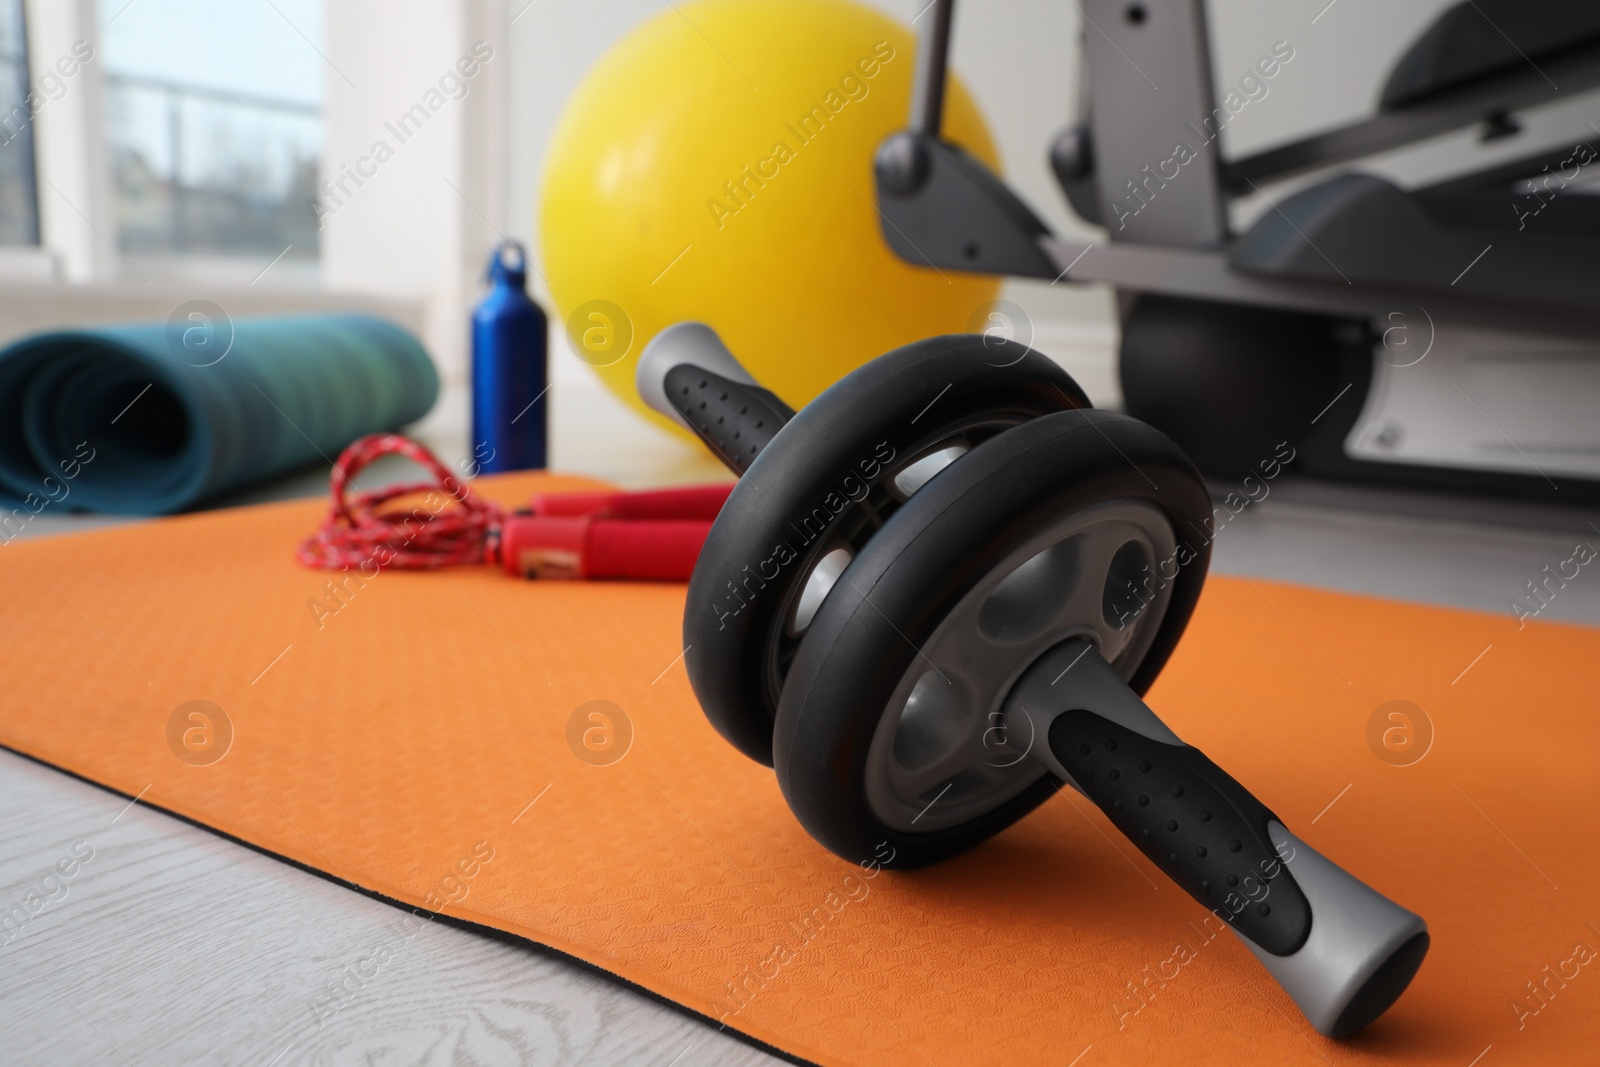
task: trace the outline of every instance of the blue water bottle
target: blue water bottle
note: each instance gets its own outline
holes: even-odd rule
[[[547,322],[545,314],[526,292],[526,252],[518,242],[505,241],[496,248],[488,268],[489,292],[474,309],[472,348],[472,459],[477,471],[484,473],[540,468],[547,466]]]

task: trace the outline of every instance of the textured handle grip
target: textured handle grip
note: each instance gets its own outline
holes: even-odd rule
[[[1430,939],[1423,919],[1383,896],[1294,837],[1270,811],[1200,751],[1181,742],[1119,682],[1109,688],[1091,683],[1080,690],[1105,702],[1106,716],[1082,709],[1067,710],[1051,719],[1046,737],[1054,768],[1075,783],[1147,857],[1201,903],[1231,926],[1321,1034],[1338,1037],[1353,1033],[1381,1015],[1404,991],[1426,956]]]
[[[662,387],[668,401],[683,419],[730,468],[741,476],[765,446],[794,413],[782,400],[765,388],[728,378],[690,364],[679,364],[666,371]]]
[[[662,330],[642,351],[635,375],[640,396],[648,406],[695,432],[731,470],[742,476],[762,449],[795,412],[777,396],[760,386],[738,361],[709,326],[695,322],[682,322]]]
[[[1054,755],[1093,802],[1151,860],[1197,900],[1265,951],[1278,956],[1290,956],[1306,943],[1312,924],[1311,905],[1282,860],[1267,827],[1276,818],[1247,790],[1194,747],[1160,742],[1087,710],[1072,710],[1059,715],[1050,726],[1049,742]]]

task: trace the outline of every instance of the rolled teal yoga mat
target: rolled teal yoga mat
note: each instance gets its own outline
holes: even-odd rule
[[[369,315],[346,314],[219,321],[213,316],[176,318],[173,322],[52,332],[25,338],[0,351],[0,495],[107,512],[158,514],[183,510],[219,494],[329,457],[363,434],[399,428],[424,416],[438,397],[438,377],[432,362],[416,337],[392,322]]]

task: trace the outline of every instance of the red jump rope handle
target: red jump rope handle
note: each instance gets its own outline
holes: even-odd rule
[[[534,516],[556,517],[599,516],[627,520],[714,520],[731,492],[734,482],[633,492],[603,491],[536,494],[529,502]]]
[[[501,527],[498,544],[491,553],[512,576],[551,578],[687,581],[712,524],[708,519],[624,519],[518,514],[506,517]]]
[[[376,434],[357,440],[342,453],[331,477],[332,510],[317,531],[301,545],[296,556],[306,566],[328,569],[367,567],[431,568],[484,561],[501,564],[510,574],[534,577],[687,581],[712,523],[733,489],[733,482],[640,492],[613,491],[541,494],[532,498],[533,512],[506,515],[500,505],[479,498],[426,448],[397,434]],[[399,453],[425,468],[435,479],[351,494],[351,481],[368,463],[387,453]],[[437,491],[455,505],[429,511],[388,505],[402,496]]]

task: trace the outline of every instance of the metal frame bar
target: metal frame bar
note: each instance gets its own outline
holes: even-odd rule
[[[1592,334],[1595,316],[1570,305],[1513,299],[1489,300],[1437,290],[1366,284],[1338,285],[1307,279],[1269,277],[1236,270],[1227,259],[1225,222],[1212,227],[1203,219],[1188,225],[1166,221],[1101,245],[1066,242],[1048,234],[1031,238],[1059,273],[1055,281],[1107,284],[1127,292],[1154,292],[1234,303],[1366,318],[1381,317],[1397,309],[1427,307],[1461,322],[1541,333]],[[1576,50],[1543,68],[1564,87],[1556,91],[1538,70],[1516,71],[1327,133],[1233,162],[1173,189],[1164,189],[1150,202],[1205,215],[1208,205],[1220,211],[1231,185],[1290,174],[1361,156],[1477,122],[1493,111],[1547,102],[1554,96],[1600,84],[1600,46]],[[1142,56],[1163,70],[1161,113],[1175,124],[1198,110],[1207,116],[1212,102],[1203,0],[1187,0],[1162,10],[1177,22],[1178,41],[1153,40],[1142,21],[1124,24],[1119,0],[1087,0],[1085,66],[1102,96],[1109,82],[1137,96],[1148,80],[1136,61]],[[921,34],[912,101],[912,129],[937,139],[943,108],[955,0],[934,0]],[[1157,140],[1133,134],[1126,101],[1094,112],[1096,168],[1121,160],[1124,170]],[[1215,142],[1205,148],[1208,164],[1215,160]]]
[[[1204,124],[1213,121],[1215,108],[1204,0],[1165,0],[1161,4],[1130,5],[1124,0],[1082,0],[1084,21],[1088,24],[1084,53],[1093,90],[1090,107],[1090,123],[1101,220],[1112,243],[1133,242],[1165,246],[1211,247],[1228,238],[1226,201],[1220,176],[1220,149],[1217,139],[1203,140]],[[1191,158],[1181,163],[1173,148],[1180,139],[1190,144]]]
[[[1515,112],[1600,86],[1600,44],[1545,61],[1541,68],[1516,69],[1488,80],[1475,82],[1394,111],[1223,164],[1223,176],[1230,193],[1249,192],[1249,183],[1273,180],[1361,158],[1476,124],[1497,112]]]
[[[1104,283],[1122,291],[1157,293],[1223,302],[1348,316],[1353,318],[1380,319],[1392,312],[1426,308],[1432,316],[1448,315],[1453,322],[1544,334],[1564,334],[1593,337],[1596,317],[1566,305],[1492,301],[1431,289],[1407,289],[1399,286],[1347,285],[1253,275],[1232,268],[1224,252],[1132,244],[1094,244],[1067,242],[1048,236],[1039,239],[1039,246],[1061,270],[1058,280],[1085,283]]]
[[[941,129],[947,79],[948,57],[955,0],[936,0],[925,13],[930,16],[919,37],[911,105],[910,129],[938,139]]]

